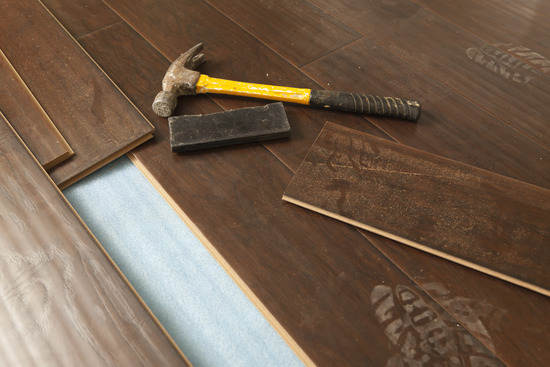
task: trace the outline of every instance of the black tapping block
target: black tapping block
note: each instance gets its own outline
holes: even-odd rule
[[[290,137],[290,127],[282,102],[277,102],[258,107],[245,108],[222,112],[205,115],[190,115],[169,117],[170,143],[173,152],[189,151],[237,144],[255,142]]]

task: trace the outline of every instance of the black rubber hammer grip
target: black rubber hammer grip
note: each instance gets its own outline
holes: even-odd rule
[[[421,112],[421,106],[418,101],[392,97],[382,97],[355,93],[320,90],[312,90],[309,105],[317,107],[321,107],[343,111],[360,113],[399,118],[415,121],[419,119]]]

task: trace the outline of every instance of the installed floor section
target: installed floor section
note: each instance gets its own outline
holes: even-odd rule
[[[301,366],[301,362],[171,208],[127,157],[122,157],[63,191],[66,196],[100,242],[194,366]]]
[[[533,55],[521,56],[513,46],[499,47],[487,36],[464,31],[459,12],[450,21],[411,0],[368,2],[361,0],[324,1],[320,0],[207,1],[179,0],[48,0],[46,4],[156,128],[155,139],[132,153],[144,171],[200,230],[210,251],[214,249],[225,269],[246,285],[268,319],[303,360],[321,365],[379,365],[404,363],[414,348],[417,358],[430,358],[420,349],[440,339],[422,340],[428,329],[444,322],[443,334],[452,342],[473,336],[509,366],[546,365],[549,357],[546,338],[550,331],[549,298],[321,216],[280,201],[282,193],[327,120],[548,189],[550,178],[547,123],[549,110],[544,102],[549,94],[550,77],[542,72],[544,66]],[[415,123],[285,105],[293,135],[288,141],[257,144],[177,155],[170,152],[167,123],[153,114],[150,106],[169,63],[197,42],[204,42],[207,59],[200,71],[211,76],[262,83],[401,96],[423,102],[422,119]],[[197,96],[182,98],[176,114],[210,113],[266,103],[228,96]],[[525,0],[506,21],[488,28],[494,35],[504,30],[549,44],[544,28],[520,26],[533,2]],[[516,38],[512,42],[542,54],[546,52],[535,44]],[[421,325],[413,325],[410,311],[429,316]],[[463,360],[483,357],[471,351],[457,350]],[[434,346],[435,358],[456,350]],[[472,335],[454,326],[463,325]],[[404,328],[394,329],[400,323],[407,323]]]

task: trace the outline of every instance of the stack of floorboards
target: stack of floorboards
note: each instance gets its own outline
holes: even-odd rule
[[[7,366],[53,365],[57,366],[142,365],[190,365],[185,358],[74,212],[59,190],[152,137],[153,127],[139,112],[40,2],[33,0],[3,1],[0,5],[0,79],[3,91],[0,95],[0,201],[0,323],[3,335],[0,339],[0,364]]]
[[[484,181],[483,190],[498,198],[503,188],[519,190],[518,197],[527,198],[526,213],[507,205],[506,210],[532,226],[514,227],[509,233],[524,247],[500,249],[483,254],[483,269],[501,266],[496,275],[516,270],[513,279],[542,293],[549,290],[543,261],[547,258],[548,214],[546,205],[550,179],[548,126],[550,87],[547,24],[539,19],[550,14],[550,9],[529,1],[488,1],[481,10],[473,1],[468,8],[426,0],[367,2],[359,0],[328,1],[176,0],[43,0],[45,5],[155,127],[155,140],[132,151],[132,159],[192,227],[203,242],[306,364],[331,365],[544,365],[550,356],[546,343],[550,322],[549,297],[416,250],[389,239],[280,201],[301,164],[335,168],[329,183],[322,171],[315,189],[322,200],[309,205],[359,222],[350,205],[353,186],[337,174],[361,171],[365,167],[386,176],[372,177],[372,187],[390,192],[385,199],[388,208],[411,209],[394,195],[401,188],[390,185],[395,178],[425,175],[427,182],[452,191],[437,169],[398,171],[395,161],[375,167],[352,142],[365,133],[421,150],[423,168],[440,159],[468,167],[461,177]],[[167,67],[183,50],[203,41],[208,61],[200,71],[216,77],[289,86],[400,96],[423,101],[423,114],[418,124],[286,105],[293,136],[287,141],[247,145],[189,154],[170,153],[167,121],[154,115],[150,107]],[[77,155],[79,150],[56,120],[55,113],[71,104],[68,94],[79,92],[66,82],[53,102],[48,102],[49,75],[36,70],[51,65],[53,73],[74,64],[70,58],[46,60],[35,66],[27,64],[32,55],[17,42],[9,52],[10,39],[0,39],[3,51]],[[101,82],[86,73],[96,64],[76,70],[70,79],[88,81],[80,111],[60,114],[90,123],[124,110],[132,122],[144,118],[122,109],[130,102],[112,99]],[[265,103],[232,97],[187,97],[175,114],[204,114]],[[52,22],[52,17],[32,18],[25,6],[43,6],[36,0],[24,0],[0,7],[1,14],[12,14],[0,27],[1,35],[38,22]],[[471,256],[467,263],[475,263],[476,238],[484,222],[469,217],[471,207],[457,205],[443,212],[451,221],[436,222],[452,235],[453,213],[463,214],[462,223],[469,223],[473,237],[456,257]],[[339,160],[312,161],[314,149],[325,140]],[[326,120],[354,131],[343,140],[324,128]],[[89,138],[107,142],[119,133],[102,125],[101,132]],[[73,182],[73,178],[60,179],[68,168],[51,173],[57,184]],[[66,33],[46,34],[39,30],[27,42],[43,34],[46,43]],[[307,191],[308,177],[295,191],[287,191],[288,198]],[[456,191],[457,198],[475,202],[475,190],[467,195]],[[61,41],[55,53],[63,56],[67,41]],[[536,239],[535,256],[524,244]],[[412,243],[421,244],[427,238],[422,232]],[[495,219],[500,211],[498,202],[491,205]],[[448,243],[441,243],[443,250],[431,253],[449,253]],[[465,174],[478,171],[484,169],[482,176]],[[500,250],[509,251],[504,258],[497,255]],[[113,109],[103,105],[112,100]],[[491,181],[507,184],[490,186]],[[502,223],[515,223],[512,217]]]

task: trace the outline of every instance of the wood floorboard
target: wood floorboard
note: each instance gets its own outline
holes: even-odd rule
[[[550,315],[547,311],[550,306],[550,298],[493,277],[484,276],[477,271],[449,261],[440,261],[433,255],[415,249],[411,247],[398,244],[393,241],[366,231],[361,231],[367,238],[416,282],[423,289],[450,313],[490,350],[497,354],[507,366],[545,366],[550,356],[547,339],[550,332]]]
[[[500,55],[496,54],[496,59],[504,61],[509,65],[518,65],[518,61],[529,65],[550,76],[550,26],[548,22],[549,16],[530,9],[512,0],[496,1],[492,0],[481,2],[467,1],[459,3],[444,2],[429,0],[414,0],[414,2],[435,14],[482,39],[486,42],[502,50],[507,54]]]
[[[157,128],[155,138],[132,152],[138,164],[156,184],[162,186],[162,191],[192,223],[208,248],[222,264],[229,264],[227,270],[237,276],[246,293],[267,308],[266,318],[283,328],[276,328],[305,362],[321,365],[384,365],[390,358],[399,359],[403,340],[394,339],[390,343],[384,333],[387,320],[376,318],[388,311],[385,307],[395,309],[395,322],[407,317],[406,307],[399,300],[415,299],[414,311],[425,312],[427,329],[440,326],[449,344],[460,340],[473,346],[468,350],[451,348],[440,356],[421,354],[431,360],[445,361],[456,352],[463,358],[478,357],[499,366],[501,362],[478,342],[451,316],[445,313],[405,276],[375,251],[371,243],[353,228],[282,202],[280,196],[293,173],[262,146],[257,144],[182,154],[170,153],[166,120],[153,117],[150,107],[158,82],[169,62],[128,27],[120,24],[84,37],[79,40],[138,106],[149,116]],[[206,112],[219,107],[205,96],[196,96],[180,106],[178,113]],[[395,299],[394,306],[380,305],[380,299]],[[135,82],[133,75],[143,75],[139,83]],[[407,328],[412,334],[413,325]]]
[[[285,0],[281,1],[273,0],[264,0],[260,1],[252,0],[239,1],[221,0],[207,0],[208,3],[266,44],[295,65],[301,66],[319,58],[361,37],[362,36],[305,0]]]
[[[547,129],[547,117],[550,113],[550,106],[546,102],[550,97],[550,76],[539,72],[534,68],[520,61],[511,63],[499,59],[500,50],[410,1],[386,2],[365,2],[361,0],[345,0],[337,2],[325,0],[310,0],[328,13],[365,35],[411,64],[426,72],[487,111],[546,147],[550,148],[550,136]]]
[[[74,152],[57,129],[49,117],[44,111],[13,67],[0,49],[0,83],[3,87],[4,92],[0,94],[0,110],[35,156],[44,169],[49,169],[72,156]]]
[[[55,0],[40,0],[61,23],[74,38],[77,38],[121,21],[121,19],[104,3],[100,0],[81,0],[77,1]]]
[[[135,108],[76,42],[37,0],[7,0],[0,3],[0,41],[6,55],[41,105],[75,152],[75,156],[50,170],[50,175],[60,187],[65,187],[151,137],[154,128]]]
[[[417,150],[332,124],[328,122],[284,193],[284,199],[288,201],[408,245],[550,296],[550,276],[547,271],[547,265],[550,261],[549,245],[550,241],[550,191]]]
[[[0,270],[0,326],[2,330],[0,341],[0,364],[7,366],[54,365],[58,366],[139,365],[185,366],[189,364],[143,304],[66,201],[64,197],[4,119],[0,116],[0,230]]]
[[[339,90],[353,84],[358,89],[373,88],[383,94],[402,94],[411,98],[416,95],[424,105],[421,119],[415,124],[405,124],[400,121],[376,121],[377,125],[398,142],[498,173],[537,185],[550,188],[550,151],[508,126],[424,73],[395,57],[372,41],[363,39],[313,63],[302,69],[323,85],[330,85],[331,89]],[[367,70],[362,79],[353,73],[331,73],[343,63],[346,59],[345,65],[352,70]]]

